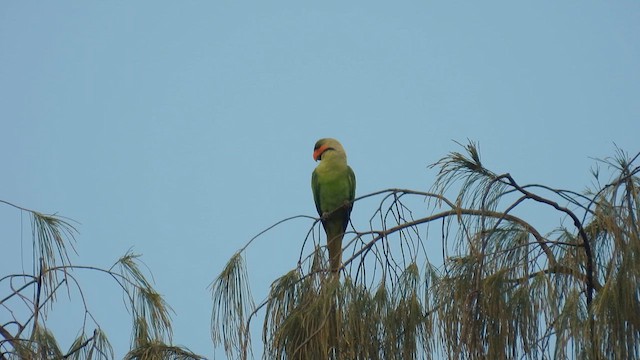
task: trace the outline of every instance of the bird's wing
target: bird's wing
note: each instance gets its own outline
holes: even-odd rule
[[[349,189],[350,192],[349,196],[349,200],[352,201],[355,199],[356,181],[355,173],[354,172],[351,167],[348,167],[348,171]]]
[[[322,216],[322,211],[320,205],[320,187],[318,179],[317,171],[315,169],[312,174],[312,184],[311,182],[314,200],[317,211],[320,216]]]

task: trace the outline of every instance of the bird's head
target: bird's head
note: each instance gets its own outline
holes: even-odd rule
[[[313,157],[315,161],[321,160],[324,153],[328,151],[334,151],[346,157],[346,154],[344,149],[340,142],[334,139],[330,138],[324,138],[317,141],[314,147]]]

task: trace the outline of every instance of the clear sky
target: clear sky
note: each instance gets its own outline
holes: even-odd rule
[[[432,2],[326,1],[310,3],[299,1],[68,1],[50,2],[2,1],[0,11],[0,198],[38,211],[63,214],[79,222],[76,263],[108,267],[129,249],[141,254],[156,279],[156,286],[174,309],[174,341],[206,356],[224,358],[223,352],[212,348],[209,330],[211,298],[207,288],[230,256],[250,238],[276,221],[297,214],[316,215],[310,188],[313,144],[320,137],[334,137],[342,141],[358,179],[358,195],[394,186],[428,190],[436,172],[426,167],[457,147],[452,141],[478,140],[485,163],[497,172],[511,172],[518,180],[580,190],[589,185],[592,158],[614,155],[614,144],[635,154],[640,148],[640,1]],[[272,280],[296,265],[301,242],[311,224],[299,219],[261,237],[246,254],[255,298],[263,299]],[[119,358],[128,350],[130,322],[116,286],[104,277],[81,275],[90,309],[110,337]],[[0,276],[20,269],[20,241],[30,245],[29,222],[13,209],[0,207],[0,233],[3,245]],[[61,346],[66,349],[80,327],[74,307],[62,296],[60,306],[47,320],[51,328],[61,333]],[[353,211],[354,224],[364,229],[374,209],[363,206]],[[436,259],[439,242],[432,241]]]

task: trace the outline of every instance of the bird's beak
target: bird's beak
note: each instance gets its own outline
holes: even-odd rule
[[[322,153],[329,148],[327,147],[329,146],[323,145],[314,150],[313,155],[313,159],[316,161],[321,160]]]

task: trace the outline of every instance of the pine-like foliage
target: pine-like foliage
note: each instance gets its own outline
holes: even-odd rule
[[[12,207],[30,216],[32,229],[31,272],[18,272],[0,277],[0,332],[0,359],[56,359],[114,359],[114,353],[106,334],[92,315],[90,305],[86,301],[82,290],[85,286],[77,276],[78,272],[90,272],[102,274],[114,280],[124,295],[125,302],[132,317],[132,340],[131,351],[126,355],[126,359],[202,359],[187,349],[168,345],[171,341],[172,333],[169,307],[141,269],[139,255],[128,252],[107,269],[98,267],[74,265],[69,252],[73,250],[76,232],[71,220],[57,215],[47,215],[0,200],[2,204]],[[56,299],[61,291],[66,296],[77,294],[78,312],[84,315],[84,320],[78,325],[79,333],[67,350],[63,350],[57,340],[54,332],[46,326],[48,312],[55,311]]]
[[[339,278],[328,272],[324,243],[320,240],[317,218],[302,243],[298,266],[273,282],[264,302],[254,305],[242,256],[246,246],[234,256],[212,286],[214,293],[212,328],[214,344],[224,346],[230,358],[250,359],[250,323],[263,311],[264,359],[574,359],[640,359],[640,229],[638,224],[640,196],[638,156],[630,157],[620,150],[615,157],[599,161],[612,176],[602,183],[599,169],[593,171],[595,188],[582,192],[559,189],[539,184],[520,184],[508,173],[496,173],[483,166],[477,144],[469,142],[462,152],[452,152],[431,166],[438,171],[436,181],[429,191],[390,189],[359,197],[353,214],[367,212],[366,204],[375,201],[367,230],[357,230],[357,223],[345,238],[343,265]],[[537,215],[554,216],[560,226],[547,228]]]

